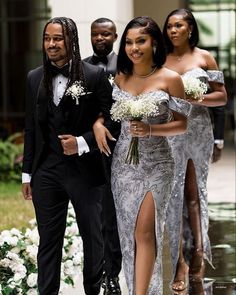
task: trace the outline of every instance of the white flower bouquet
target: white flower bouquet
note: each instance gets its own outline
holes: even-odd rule
[[[198,78],[190,77],[183,77],[182,80],[183,80],[184,88],[186,96],[192,99],[194,99],[200,102],[204,99],[203,96],[203,94],[207,92],[207,85],[199,79]]]
[[[131,99],[121,98],[116,101],[112,106],[110,113],[111,113],[111,117],[114,121],[131,120],[135,120],[140,121],[145,118],[152,117],[156,117],[159,113],[159,104],[156,99],[151,97],[146,94],[144,94],[139,96],[139,97],[135,99]],[[136,165],[139,164],[138,140],[138,137],[132,137],[125,162],[127,163]]]
[[[73,98],[71,99],[75,99],[76,103],[77,106],[79,103],[79,98],[81,95],[85,95],[86,93],[81,81],[76,81],[66,90],[65,95],[69,96],[69,95]]]
[[[31,221],[31,227],[22,231],[16,230],[18,229],[5,230],[0,233],[0,294],[5,295],[17,294],[26,295],[38,295],[37,286],[37,257],[39,238],[35,221]],[[83,257],[82,242],[78,232],[74,211],[71,205],[70,205],[67,218],[67,226],[64,240],[62,264],[61,267],[61,286],[60,293],[66,286],[73,285],[76,276],[81,273]]]

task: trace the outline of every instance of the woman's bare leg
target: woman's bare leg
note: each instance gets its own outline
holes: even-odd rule
[[[194,164],[192,160],[189,160],[188,162],[185,181],[185,198],[188,210],[190,226],[194,240],[194,249],[192,257],[190,263],[190,276],[201,279],[204,275],[204,268],[205,266],[203,258],[203,250],[202,235],[201,226],[200,207],[200,203],[197,184],[196,175]]]
[[[152,192],[148,192],[144,199],[139,212],[137,219],[135,234],[136,249],[135,264],[135,295],[146,295],[147,293],[153,271],[155,261],[156,257],[156,249],[155,226],[155,207],[153,197],[151,193]]]

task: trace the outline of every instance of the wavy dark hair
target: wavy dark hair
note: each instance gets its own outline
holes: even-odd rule
[[[127,25],[122,35],[118,54],[117,65],[117,72],[119,73],[121,72],[125,74],[132,74],[133,63],[128,57],[125,51],[127,33],[129,29],[138,28],[143,28],[143,34],[149,34],[152,38],[155,43],[156,47],[156,51],[153,56],[154,66],[159,68],[165,63],[166,59],[166,54],[163,37],[160,29],[156,22],[149,16],[140,16],[131,20]]]
[[[86,86],[84,74],[82,68],[82,64],[79,45],[79,41],[77,27],[75,23],[72,19],[65,17],[56,17],[49,20],[46,24],[43,31],[43,40],[42,44],[43,56],[44,80],[43,81],[48,95],[51,97],[53,96],[52,81],[52,74],[50,70],[50,65],[51,61],[49,60],[46,52],[44,46],[44,38],[46,29],[49,24],[61,24],[62,28],[63,35],[65,42],[66,51],[68,55],[68,60],[71,60],[71,67],[70,78],[69,76],[67,87],[70,87],[76,80],[81,81],[86,89]]]
[[[167,31],[168,22],[170,17],[174,15],[181,15],[183,16],[183,20],[185,21],[192,27],[191,36],[189,39],[189,44],[192,49],[197,46],[197,45],[199,41],[199,32],[198,28],[197,23],[191,11],[187,9],[177,9],[170,12],[165,21],[163,28],[163,37],[165,42],[167,53],[169,53],[173,52],[173,45],[168,36]]]

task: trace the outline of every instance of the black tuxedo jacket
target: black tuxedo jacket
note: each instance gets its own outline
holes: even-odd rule
[[[117,54],[114,52],[112,52],[109,56],[109,60],[107,65],[106,66],[106,75],[109,76],[110,74],[114,77],[116,75],[117,63]],[[90,56],[86,58],[85,57],[84,61],[94,65],[93,60],[93,56]]]
[[[110,109],[112,102],[112,88],[106,77],[103,69],[96,67],[83,61],[83,69],[86,81],[87,90],[88,94],[84,95],[79,98],[79,102],[78,106],[73,99],[67,96],[66,100],[71,99],[70,106],[67,113],[67,132],[75,136],[83,136],[91,151],[81,156],[75,155],[69,156],[65,156],[66,162],[70,165],[79,167],[90,179],[92,184],[96,185],[104,183],[105,180],[102,166],[101,155],[98,149],[92,127],[98,116],[102,112],[105,119],[106,127],[112,132],[114,132],[113,128],[117,128],[110,119]],[[32,179],[37,169],[42,161],[42,157],[47,151],[47,123],[48,103],[51,98],[47,97],[45,88],[42,82],[43,74],[42,66],[29,72],[27,78],[26,105],[25,127],[24,146],[24,155],[22,172],[32,174]]]

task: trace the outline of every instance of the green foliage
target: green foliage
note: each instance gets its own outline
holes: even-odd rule
[[[23,143],[16,144],[15,141],[22,134],[18,133],[15,133],[9,137],[5,140],[0,140],[0,181],[9,181],[11,180],[16,181],[20,181],[21,177],[21,172],[23,156]]]

